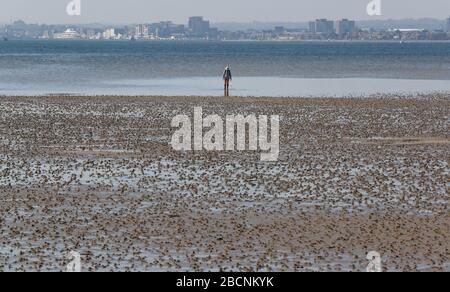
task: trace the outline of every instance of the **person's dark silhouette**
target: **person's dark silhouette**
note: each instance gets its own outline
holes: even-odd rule
[[[224,94],[225,96],[229,96],[229,91],[230,81],[232,81],[232,76],[231,71],[229,67],[226,67],[224,73],[223,72],[224,88]]]

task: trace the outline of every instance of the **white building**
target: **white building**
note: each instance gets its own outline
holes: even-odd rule
[[[72,29],[67,29],[62,33],[55,33],[54,36],[55,39],[79,39],[81,36],[78,32]]]
[[[113,28],[109,28],[105,30],[103,34],[103,38],[106,39],[114,39],[116,38],[115,29]]]

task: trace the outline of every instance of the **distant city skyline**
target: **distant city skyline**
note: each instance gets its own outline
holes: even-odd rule
[[[73,39],[96,40],[210,40],[257,40],[261,41],[274,40],[284,41],[315,40],[393,40],[401,41],[412,40],[450,40],[450,18],[446,21],[437,21],[432,29],[416,26],[422,22],[413,21],[399,22],[394,26],[392,22],[382,21],[377,21],[383,23],[385,27],[376,29],[372,25],[359,27],[356,21],[349,19],[332,20],[323,18],[310,21],[307,28],[302,27],[290,28],[280,25],[275,25],[270,28],[240,30],[236,31],[224,30],[211,26],[210,22],[201,16],[191,16],[188,21],[188,25],[175,23],[171,21],[164,21],[156,23],[152,23],[121,25],[81,25],[71,24],[63,25],[29,24],[22,21],[16,21],[10,25],[1,26],[0,36],[6,41],[10,39]]]
[[[154,0],[150,1],[142,0],[81,0],[82,5],[81,16],[67,16],[66,7],[70,0],[2,0],[0,4],[0,23],[9,23],[14,20],[21,19],[29,23],[67,24],[74,23],[104,23],[117,24],[155,22],[163,20],[169,20],[179,23],[185,23],[191,15],[203,15],[212,23],[235,22],[247,23],[252,22],[305,22],[318,18],[338,19],[343,18],[362,20],[425,18],[447,19],[450,14],[450,1],[446,0],[400,0],[392,1],[382,0],[382,16],[369,17],[366,12],[366,7],[370,0],[273,0],[248,0],[244,1],[234,0],[221,1],[217,0]]]

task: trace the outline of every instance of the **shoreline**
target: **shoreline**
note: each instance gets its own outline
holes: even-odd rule
[[[435,95],[450,94],[450,84],[446,78],[439,79],[430,77],[424,79],[408,78],[378,78],[362,77],[358,78],[350,77],[319,78],[311,77],[291,77],[287,76],[273,77],[267,76],[251,77],[241,76],[234,80],[230,90],[231,94],[238,97],[307,98],[329,98],[362,97],[397,96],[401,97],[408,96]],[[0,83],[0,96],[45,96],[50,95],[55,96],[59,95],[70,96],[202,96],[206,97],[210,96],[223,97],[223,86],[220,78],[212,77],[185,77],[169,78],[161,77],[159,78],[127,79],[118,79],[104,80],[92,84],[87,81],[82,81],[60,87],[53,85],[44,87],[38,83],[33,83],[27,86],[22,86],[19,82]]]
[[[231,100],[240,101],[249,100],[274,101],[278,100],[293,101],[303,101],[308,100],[310,101],[319,100],[384,100],[388,99],[395,100],[401,99],[405,100],[426,99],[444,99],[442,100],[450,99],[450,92],[437,91],[429,93],[425,92],[409,93],[400,94],[396,93],[382,93],[370,95],[328,96],[252,96],[238,95],[222,96],[200,95],[160,95],[156,94],[152,95],[138,94],[134,95],[112,94],[82,94],[60,93],[52,93],[39,95],[4,95],[0,94],[0,99],[31,99],[66,98],[81,99],[92,98],[115,99],[119,98],[132,99],[145,99],[149,100],[154,99],[166,99],[170,100],[181,99],[189,101],[194,101],[200,99],[213,99],[217,101]]]

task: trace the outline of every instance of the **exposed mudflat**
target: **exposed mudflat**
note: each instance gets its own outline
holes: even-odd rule
[[[0,271],[64,271],[69,251],[82,253],[83,270],[108,271],[364,271],[368,263],[366,256],[371,250],[382,254],[383,269],[387,271],[450,271],[450,98],[444,95],[401,98],[396,97],[329,99],[166,97],[0,97]],[[192,115],[195,107],[202,107],[204,115],[280,115],[280,156],[278,162],[262,162],[256,152],[176,152],[169,145],[174,130],[170,126],[171,119],[178,114]]]

